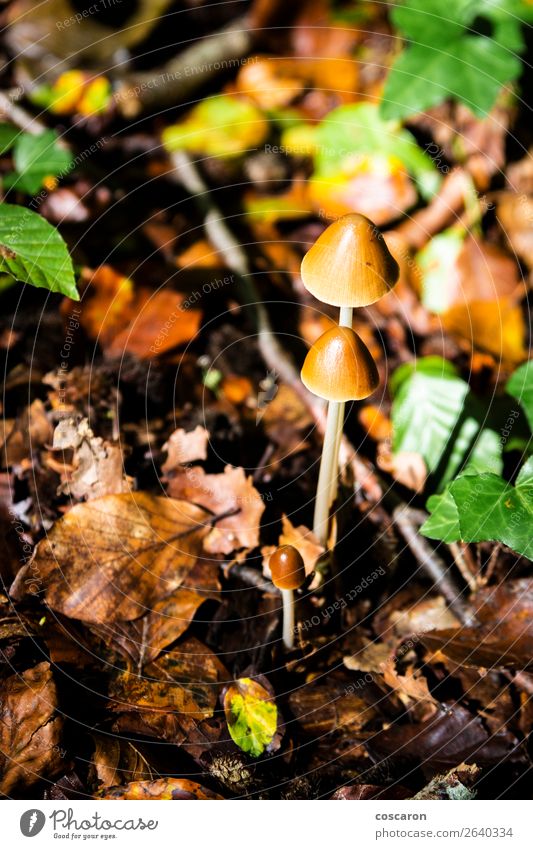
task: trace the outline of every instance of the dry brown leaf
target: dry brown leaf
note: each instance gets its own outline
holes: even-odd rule
[[[112,787],[120,784],[137,781],[146,781],[154,776],[148,763],[144,757],[131,741],[122,739],[108,735],[93,734],[95,745],[95,749],[91,761],[91,766],[94,771],[96,781],[101,785],[101,789]]]
[[[19,786],[26,788],[45,776],[50,777],[61,767],[64,750],[60,747],[62,719],[56,716],[57,696],[50,665],[44,662],[21,674],[13,675],[4,682],[0,699],[0,792],[8,795]]]
[[[94,436],[87,419],[82,419],[78,424],[73,417],[61,421],[55,429],[53,439],[53,448],[58,450],[73,449],[72,469],[66,469],[62,475],[63,481],[58,492],[67,494],[78,500],[98,498],[107,495],[128,492],[132,487],[132,480],[125,475],[123,469],[123,458],[120,445],[111,443]]]
[[[349,655],[343,658],[344,667],[352,671],[356,671],[382,674],[382,665],[388,661],[391,653],[391,648],[384,643],[372,642],[367,644],[353,655]]]
[[[411,701],[418,702],[428,702],[434,707],[428,715],[427,711],[424,717],[426,719],[437,711],[439,704],[435,698],[431,695],[426,678],[420,674],[416,675],[411,674],[401,675],[397,672],[394,658],[390,658],[380,665],[385,683],[394,690],[397,695],[406,706],[410,705]]]
[[[167,597],[155,603],[150,611],[141,618],[126,622],[120,621],[110,625],[104,624],[99,625],[96,630],[108,645],[119,649],[130,665],[137,671],[145,665],[156,659],[163,649],[178,639],[188,628],[199,607],[208,599],[217,599],[220,588],[218,577],[219,566],[217,562],[198,560],[186,578],[186,586],[181,586]]]
[[[427,477],[427,468],[424,460],[421,455],[415,452],[400,451],[394,454],[391,451],[391,447],[389,441],[385,441],[378,446],[377,464],[379,468],[388,473],[398,482],[416,492],[422,492],[424,488]]]
[[[359,411],[358,418],[361,424],[370,438],[378,442],[391,438],[392,434],[392,424],[390,418],[383,413],[378,406],[368,404]]]
[[[108,353],[115,356],[120,356],[127,352],[135,355],[142,359],[160,355],[175,347],[191,341],[196,335],[200,327],[202,314],[199,310],[188,306],[186,297],[179,293],[165,289],[154,293],[147,290],[139,290],[135,305],[135,315],[113,339],[108,348]]]
[[[215,709],[220,688],[228,679],[228,673],[224,666],[210,650],[195,638],[190,638],[171,651],[165,653],[157,660],[146,666],[142,676],[131,672],[118,673],[110,687],[110,695],[113,701],[111,706],[114,711],[119,712],[143,711],[161,713],[174,712],[198,719],[211,717]]]
[[[157,356],[179,345],[189,342],[197,334],[201,320],[201,312],[188,304],[185,295],[166,289],[153,292],[145,288],[136,288],[133,281],[117,272],[109,266],[102,266],[93,272],[87,269],[84,274],[89,286],[80,321],[90,338],[97,339],[107,353],[114,356],[120,356],[127,352],[142,358]]]
[[[209,434],[206,429],[198,425],[193,431],[186,431],[182,428],[179,428],[172,433],[168,440],[163,446],[163,450],[167,451],[167,458],[165,462],[162,466],[162,472],[167,473],[174,470],[180,466],[199,460],[205,460],[207,457],[207,449],[209,438]]]
[[[169,482],[169,493],[176,498],[181,498],[202,506],[216,515],[227,514],[209,532],[204,543],[205,550],[212,554],[229,554],[238,548],[255,548],[259,543],[259,525],[265,506],[261,497],[253,485],[251,477],[246,477],[243,468],[234,468],[228,465],[223,474],[208,474],[200,467],[191,467],[176,474]]]
[[[7,467],[20,465],[25,460],[31,457],[35,451],[52,440],[53,428],[49,420],[43,402],[37,398],[16,420],[2,418],[0,425],[0,466]]]
[[[194,504],[139,492],[107,496],[74,506],[67,514],[56,522],[48,536],[38,544],[33,559],[19,572],[10,592],[17,599],[28,591],[28,581],[39,590],[44,589],[46,601],[51,608],[70,617],[96,623],[135,619],[181,585],[201,553],[203,539],[212,531],[214,518]]]
[[[527,359],[526,336],[526,325],[521,307],[503,298],[498,301],[474,301],[467,304],[457,304],[442,315],[442,322],[445,329],[467,341],[468,345],[483,350],[508,363],[515,364]]]
[[[303,525],[294,527],[286,515],[282,515],[282,532],[279,538],[279,546],[286,545],[294,546],[300,553],[304,562],[306,575],[310,575],[315,571],[316,565],[320,557],[326,549],[319,543],[318,539],[312,531]],[[264,546],[261,550],[263,557],[263,569],[266,577],[270,577],[269,559],[271,555],[275,550],[276,546]]]
[[[93,271],[85,268],[81,278],[87,282],[88,286],[80,319],[81,324],[91,339],[97,339],[104,348],[110,345],[113,339],[134,314],[135,287],[132,280],[117,272],[110,265],[103,265]]]
[[[220,800],[224,798],[196,782],[187,779],[169,778],[162,778],[151,781],[136,781],[122,786],[108,788],[105,793],[99,794],[97,798],[112,800]]]

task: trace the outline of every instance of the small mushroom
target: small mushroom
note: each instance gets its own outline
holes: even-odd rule
[[[323,544],[327,543],[329,510],[336,494],[338,454],[344,419],[344,403],[349,400],[359,400],[373,393],[378,386],[379,376],[375,363],[367,347],[353,329],[346,327],[334,327],[320,336],[309,350],[301,371],[302,382],[310,391],[329,402],[315,506],[314,521],[314,532]]]
[[[303,558],[297,549],[290,545],[284,545],[277,548],[270,557],[269,564],[273,583],[281,591],[283,607],[283,629],[282,634],[285,647],[290,651],[294,645],[294,590],[299,588],[305,582],[305,570]]]
[[[357,213],[351,213],[338,219],[325,230],[302,259],[301,272],[303,284],[315,297],[325,303],[340,307],[339,328],[352,329],[353,308],[369,305],[389,292],[398,279],[399,267],[390,253],[378,228],[366,217]],[[364,398],[377,387],[377,372],[371,356],[363,342],[356,336],[337,337],[336,345],[325,344],[326,333],[312,348],[302,371],[302,380],[309,389],[329,401],[328,415],[315,508],[314,530],[324,546],[327,541],[327,518],[329,507],[336,497],[338,456],[344,421],[344,400]],[[350,362],[351,373],[342,373],[339,364],[341,358],[344,363]],[[323,367],[317,368],[319,360]]]

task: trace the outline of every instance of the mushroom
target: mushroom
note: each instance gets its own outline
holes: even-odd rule
[[[302,586],[305,580],[305,570],[303,558],[297,549],[290,545],[284,545],[277,548],[270,557],[269,564],[273,584],[281,590],[283,609],[283,627],[282,636],[285,647],[289,650],[293,649],[294,641],[294,590]]]
[[[378,386],[379,376],[375,363],[366,345],[351,327],[339,326],[331,329],[320,336],[309,350],[301,371],[302,382],[312,393],[327,400],[329,404],[315,504],[314,523],[314,532],[323,545],[327,544],[329,508],[335,497],[339,446],[343,425],[345,401],[359,400],[373,393]]]
[[[338,219],[324,231],[303,258],[301,272],[303,284],[315,297],[325,303],[340,307],[339,328],[352,328],[353,309],[371,304],[389,292],[399,277],[399,266],[390,253],[378,228],[366,217],[357,213],[351,213]],[[335,391],[338,395],[346,377],[346,386],[360,395],[349,392],[344,399],[315,392],[329,401],[328,413],[315,510],[314,531],[324,545],[327,541],[327,512],[336,495],[338,455],[343,428],[345,400],[366,397],[377,387],[375,365],[364,343],[356,336],[351,345],[337,343],[326,360],[323,335],[313,347],[317,349],[309,361],[317,363],[321,359],[324,368],[338,368],[336,351],[344,351],[343,360],[352,362],[352,382],[345,376],[331,374],[331,387],[335,383]],[[318,389],[326,388],[328,381],[326,371],[319,377],[317,364],[311,371],[304,366],[301,379],[312,392],[312,383]],[[363,384],[355,380],[356,361],[361,375],[365,369],[372,389],[363,390]]]

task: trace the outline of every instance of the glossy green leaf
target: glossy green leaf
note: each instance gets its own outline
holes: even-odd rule
[[[533,559],[533,536],[531,532],[533,525],[533,460],[529,459],[518,475],[515,486],[510,485],[500,477],[491,473],[475,474],[463,474],[450,484],[442,495],[432,496],[426,505],[432,513],[421,528],[422,535],[447,542],[457,541],[474,542],[491,540],[500,541],[518,553]]]
[[[80,300],[76,288],[72,262],[65,243],[58,231],[47,221],[36,213],[23,207],[2,203],[0,207],[0,273],[7,273],[15,280],[61,293],[75,300]]]
[[[436,488],[440,490],[469,462],[478,470],[501,471],[501,446],[499,436],[486,426],[482,429],[481,425],[486,417],[485,411],[471,394],[467,383],[459,377],[453,366],[448,362],[437,357],[420,358],[416,363],[404,365],[393,374],[390,387],[394,396],[391,415],[393,428],[393,452],[414,452],[422,456],[430,473],[434,476]]]
[[[516,399],[524,410],[527,419],[531,430],[533,431],[533,359],[517,368],[507,383],[506,388],[507,393]]]

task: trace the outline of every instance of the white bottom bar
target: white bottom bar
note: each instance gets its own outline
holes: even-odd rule
[[[426,849],[432,847],[512,847],[530,849],[532,843],[529,801],[469,801],[384,802],[376,801],[267,801],[203,802],[112,801],[34,802],[6,801],[2,809],[2,845],[8,847],[56,847],[67,844],[134,847],[177,847],[212,846],[216,849],[235,849],[236,845],[248,845],[256,849],[303,847],[341,849],[367,849],[371,847],[403,847]],[[21,828],[21,816],[23,830],[27,832],[31,819],[33,835],[25,836]]]

